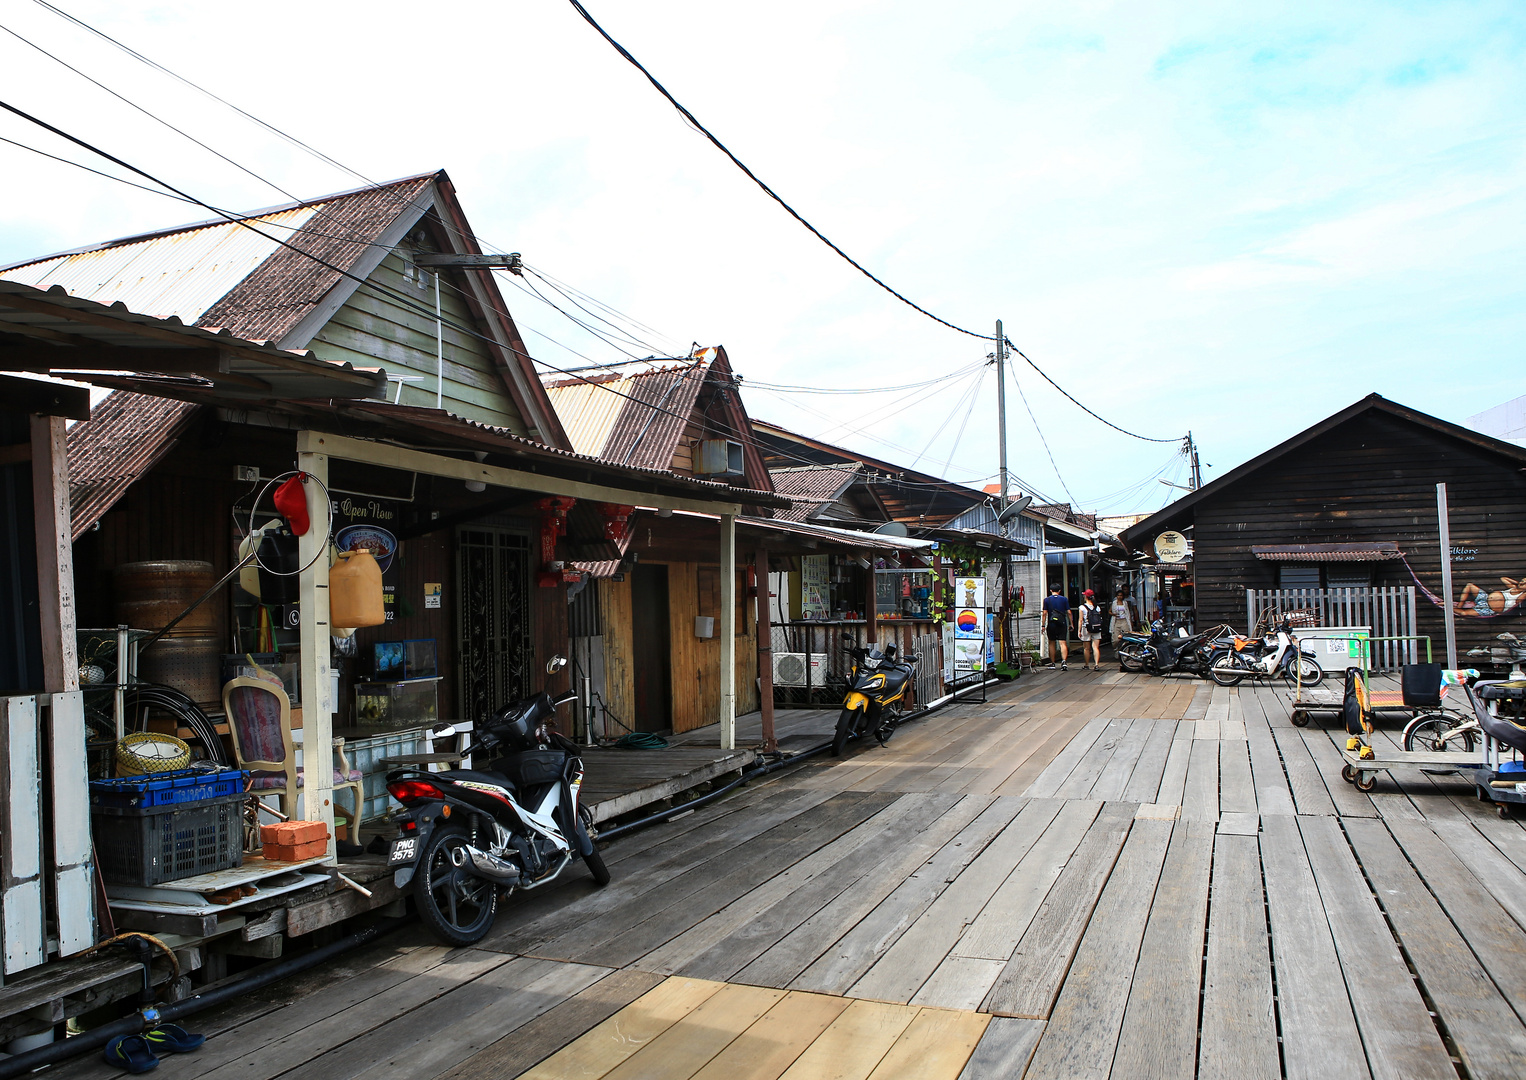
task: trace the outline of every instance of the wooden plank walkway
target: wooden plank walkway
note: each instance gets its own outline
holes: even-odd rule
[[[1272,689],[1077,671],[1038,674],[903,729],[889,745],[808,764],[608,847],[613,882],[601,891],[580,870],[554,886],[512,898],[491,935],[474,949],[447,951],[413,931],[192,1023],[214,1036],[200,1053],[164,1060],[162,1077],[484,1080],[514,1077],[790,1078],[1243,1077],[1526,1077],[1526,828],[1477,805],[1466,782],[1449,775],[1383,776],[1369,795],[1340,780],[1334,735],[1290,723],[1288,702]],[[105,1076],[113,1070],[93,1059],[54,1070],[60,1076]]]

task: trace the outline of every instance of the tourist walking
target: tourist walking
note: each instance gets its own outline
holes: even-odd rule
[[[1133,631],[1133,624],[1132,611],[1129,604],[1126,592],[1120,589],[1117,593],[1110,607],[1111,625],[1111,638],[1115,648],[1123,635]]]
[[[1046,634],[1049,642],[1051,667],[1057,663],[1062,671],[1068,670],[1068,635],[1071,623],[1070,604],[1063,595],[1061,583],[1052,583],[1049,587],[1049,593],[1042,605],[1045,615]]]
[[[1076,618],[1077,636],[1083,647],[1083,661],[1089,670],[1100,670],[1100,641],[1103,631],[1104,615],[1102,609],[1096,602],[1093,590],[1086,589]]]

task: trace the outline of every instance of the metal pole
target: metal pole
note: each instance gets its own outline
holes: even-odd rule
[[[1456,669],[1458,665],[1455,620],[1452,597],[1453,591],[1447,487],[1445,483],[1437,483],[1437,506],[1441,555],[1441,571],[1444,617],[1448,664],[1449,668]]]
[[[1193,490],[1200,488],[1202,483],[1198,452],[1190,430],[1187,435],[1186,444],[1190,467],[1190,483]]]
[[[756,590],[756,625],[760,694],[760,717],[763,748],[765,752],[775,752],[778,747],[774,724],[774,700],[772,662],[772,626],[771,622],[769,556],[766,549],[759,548],[754,551]]]
[[[1000,499],[998,513],[1006,508],[1008,496],[1008,476],[1005,408],[1005,379],[1004,372],[1006,356],[1002,320],[996,320],[996,357],[998,400],[998,439],[999,453]]]
[[[719,619],[722,624],[719,629],[720,645],[720,746],[723,751],[735,749],[735,671],[736,581],[735,539],[735,515],[721,514],[720,519],[720,604]]]

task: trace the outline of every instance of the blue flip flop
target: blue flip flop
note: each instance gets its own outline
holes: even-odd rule
[[[188,1033],[184,1028],[174,1024],[162,1024],[147,1033],[144,1037],[155,1052],[188,1053],[201,1047],[205,1041],[205,1035]]]
[[[113,1038],[106,1046],[103,1053],[104,1060],[109,1064],[123,1069],[130,1073],[144,1073],[157,1067],[160,1059],[152,1052],[149,1042],[141,1035],[125,1035]]]

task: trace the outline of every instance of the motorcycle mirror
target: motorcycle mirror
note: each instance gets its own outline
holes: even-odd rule
[[[546,671],[548,675],[553,675],[560,671],[568,662],[566,658],[558,654],[553,656],[548,662],[546,666]]]

